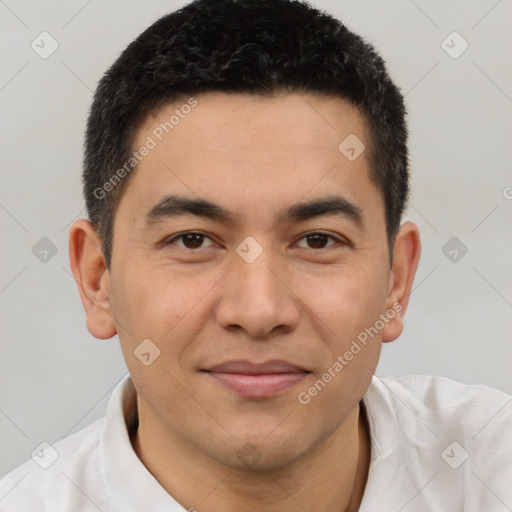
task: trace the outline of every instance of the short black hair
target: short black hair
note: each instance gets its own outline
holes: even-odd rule
[[[409,193],[406,111],[403,97],[388,75],[384,61],[362,37],[352,32],[340,21],[300,0],[195,0],[182,8],[157,20],[131,43],[102,77],[95,92],[86,127],[83,176],[84,194],[90,222],[100,237],[107,267],[111,264],[115,210],[136,165],[132,147],[135,133],[147,116],[169,102],[188,95],[214,91],[246,93],[268,96],[285,93],[320,93],[345,99],[358,109],[364,117],[370,139],[367,145],[370,177],[383,194],[387,237],[391,262],[394,242]]]

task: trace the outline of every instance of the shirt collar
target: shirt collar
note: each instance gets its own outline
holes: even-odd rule
[[[369,472],[363,497],[359,511],[364,512],[378,510],[383,510],[382,505],[383,501],[392,500],[391,496],[403,495],[404,469],[407,465],[407,444],[404,438],[404,426],[400,425],[396,412],[396,406],[393,394],[384,381],[374,375],[370,385],[362,400],[362,404],[368,421],[371,443],[371,456]]]
[[[135,387],[128,373],[115,388],[108,405],[105,426],[101,440],[101,451],[103,459],[104,474],[107,497],[110,507],[109,512],[139,512],[143,510],[152,511],[181,512],[185,510],[181,505],[174,500],[146,468],[136,454],[131,444],[129,433],[135,426],[137,421],[137,399]]]

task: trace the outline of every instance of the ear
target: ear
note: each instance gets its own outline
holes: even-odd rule
[[[394,316],[385,326],[382,332],[382,342],[389,342],[394,340],[399,337],[403,329],[403,319],[408,303],[421,252],[421,247],[419,231],[417,226],[413,223],[408,221],[402,225],[396,237],[393,252],[393,263],[389,280],[388,295],[386,303],[386,311],[390,311],[389,318],[394,310]]]
[[[86,323],[88,331],[95,337],[101,339],[107,339],[112,337],[117,333],[111,308],[110,293],[110,277],[102,250],[101,242],[90,222],[84,219],[80,219],[73,222],[70,228],[69,237],[69,253],[71,269],[78,286],[80,295],[87,317]]]

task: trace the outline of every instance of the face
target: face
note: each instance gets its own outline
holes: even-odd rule
[[[124,192],[116,213],[110,281],[110,303],[126,362],[138,392],[140,414],[160,430],[211,459],[231,467],[243,467],[249,457],[260,468],[273,469],[295,461],[342,427],[368,388],[379,358],[382,338],[393,324],[390,269],[382,194],[369,178],[367,150],[354,160],[339,150],[340,143],[353,134],[369,148],[369,139],[362,116],[344,100],[318,95],[288,95],[270,99],[244,94],[210,93],[196,96],[197,105],[189,109],[180,108],[186,101],[170,104],[151,117],[139,129],[133,148],[156,144],[141,160]],[[162,125],[179,109],[180,121],[162,133]]]

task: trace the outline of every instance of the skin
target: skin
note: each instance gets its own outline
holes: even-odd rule
[[[418,226],[406,221],[401,227],[394,246],[392,269],[389,261],[382,193],[369,178],[367,150],[352,163],[337,148],[350,133],[370,146],[363,116],[345,100],[328,96],[290,94],[271,98],[215,92],[195,96],[199,104],[140,162],[121,198],[116,214],[111,270],[107,270],[98,237],[87,220],[75,220],[70,231],[70,262],[87,316],[87,328],[93,336],[105,340],[118,333],[123,353],[138,394],[139,429],[132,440],[134,450],[155,478],[183,507],[213,512],[248,511],[356,511],[360,505],[368,473],[371,449],[365,417],[359,403],[368,388],[377,365],[382,344],[396,339],[402,332],[403,320],[420,254]],[[279,358],[301,366],[311,372],[289,389],[267,398],[246,398],[223,386],[201,369],[232,359],[246,359],[258,362]],[[164,219],[147,229],[144,215],[167,194],[207,199],[236,214],[234,225],[188,214]],[[363,214],[361,226],[346,216],[325,216],[307,220],[275,222],[275,217],[282,209],[302,201],[320,198],[335,193],[358,205]],[[298,402],[298,394],[309,389],[362,332],[396,304],[402,309],[307,405]],[[174,101],[150,117],[140,127],[133,147],[139,148],[159,123],[168,119],[183,103]],[[254,238],[264,251],[253,263],[247,263],[235,250],[248,235]],[[162,351],[150,366],[144,366],[133,352],[148,337]],[[190,230],[207,236],[193,244],[174,237]],[[304,236],[320,231],[328,235],[318,247]],[[249,463],[240,454],[249,453],[255,459]]]

